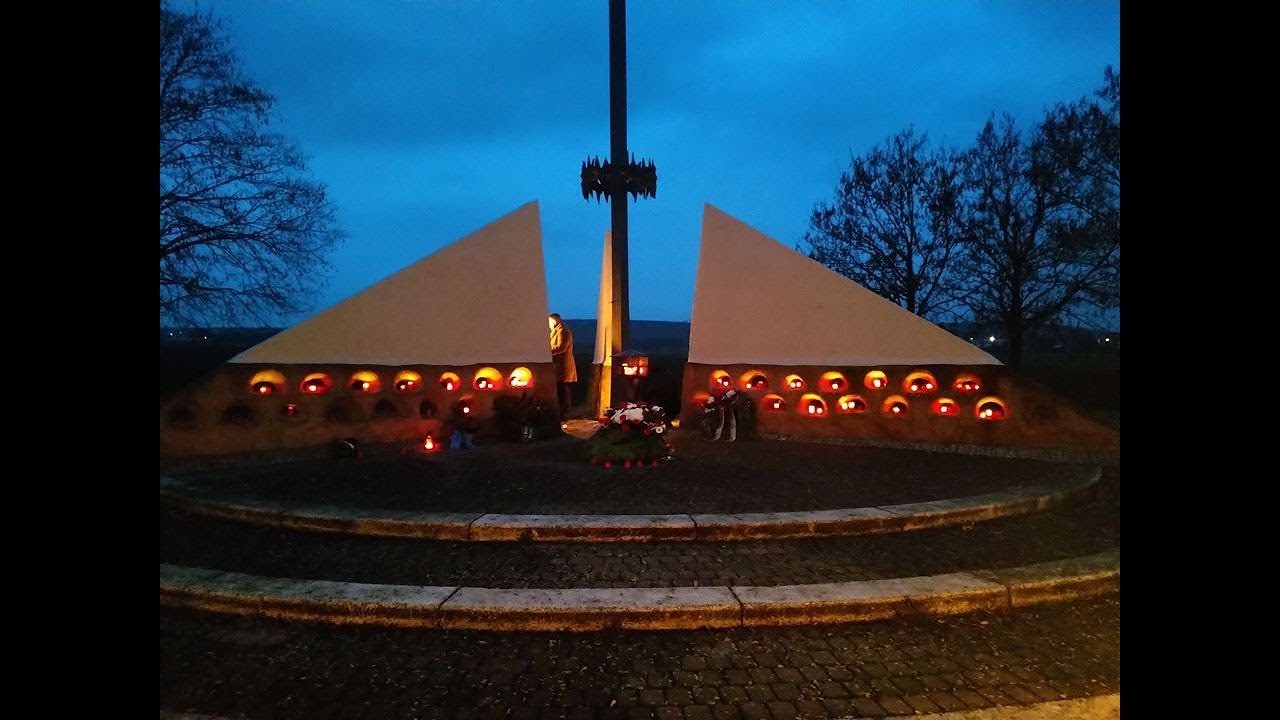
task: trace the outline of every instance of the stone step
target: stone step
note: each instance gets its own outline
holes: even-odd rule
[[[924,529],[908,533],[738,541],[611,543],[549,542],[477,543],[303,532],[287,528],[253,525],[161,509],[160,563],[204,567],[256,575],[400,585],[470,586],[517,588],[648,587],[811,584],[939,574],[1031,564],[1099,552],[1120,545],[1120,519],[1117,481],[1108,478],[1086,500],[1082,498],[1048,511],[969,525]]]
[[[250,498],[236,500],[202,497],[199,488],[184,480],[166,477],[160,479],[160,498],[168,506],[185,512],[255,524],[321,532],[460,541],[564,541],[609,542],[672,540],[746,540],[768,538],[822,537],[896,532],[968,524],[1045,510],[1091,490],[1101,477],[1101,468],[1093,467],[1063,481],[965,497],[865,507],[823,510],[759,513],[692,513],[649,515],[619,515],[468,513],[355,508]]]
[[[1120,692],[1120,601],[1117,592],[1096,597],[1003,611],[814,626],[753,627],[660,632],[528,633],[338,625],[160,607],[160,708],[166,712],[199,716],[328,720],[362,717],[450,720],[493,717],[613,720],[683,718],[828,718],[879,717],[1016,707],[1110,695]]]
[[[225,613],[346,624],[513,631],[668,630],[856,622],[914,616],[943,616],[979,611],[997,611],[1112,592],[1119,587],[1119,550],[1080,557],[995,570],[810,585],[652,588],[502,588],[394,585],[277,578],[166,564],[160,564],[160,602],[165,605]]]

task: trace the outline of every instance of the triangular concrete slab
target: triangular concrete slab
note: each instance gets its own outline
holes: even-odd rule
[[[538,204],[533,201],[364,290],[237,355],[229,362],[281,364],[322,363],[399,365],[424,364],[457,365],[512,362],[550,362],[547,323],[548,306]]]
[[[688,362],[715,365],[741,363],[776,365],[998,365],[1000,361],[978,348],[773,239],[709,204],[704,207],[701,248],[696,278]]]

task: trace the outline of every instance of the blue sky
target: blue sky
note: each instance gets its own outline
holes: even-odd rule
[[[866,1],[632,0],[628,5],[629,149],[657,163],[658,196],[633,203],[630,210],[631,316],[648,320],[689,320],[703,203],[709,202],[788,245],[800,243],[815,203],[828,200],[847,161],[909,125],[948,145],[968,145],[993,111],[1009,111],[1027,128],[1053,103],[1082,97],[1101,86],[1105,66],[1119,67],[1119,1],[873,0]],[[332,256],[335,268],[315,310],[326,308],[531,200],[540,200],[550,308],[569,318],[594,317],[603,237],[609,225],[608,204],[582,200],[578,175],[584,158],[609,154],[607,0],[206,0],[172,3],[180,11],[198,7],[222,19],[247,75],[277,97],[275,128],[298,142],[316,179],[327,185],[347,240]]]

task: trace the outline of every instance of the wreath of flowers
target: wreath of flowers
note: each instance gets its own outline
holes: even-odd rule
[[[755,423],[755,407],[751,398],[730,388],[714,393],[703,402],[701,419],[704,431],[708,437],[719,440],[720,434],[727,423],[733,428],[731,438],[751,436]]]
[[[587,453],[592,463],[597,463],[607,467],[620,464],[626,467],[648,464],[655,465],[661,460],[669,458],[675,451],[665,437],[668,427],[666,417],[662,407],[645,403],[629,402],[619,408],[606,408],[599,420],[600,427],[587,442]]]

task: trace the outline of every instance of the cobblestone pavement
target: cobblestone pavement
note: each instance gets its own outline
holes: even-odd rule
[[[363,719],[428,718],[653,718],[677,720],[875,717],[1024,704],[1119,691],[1119,595],[998,614],[810,627],[652,633],[507,633],[423,631],[317,625],[209,615],[167,608],[160,611],[160,709],[250,718]]]
[[[606,469],[584,462],[583,441],[569,436],[527,445],[497,442],[467,453],[402,456],[393,449],[370,448],[369,457],[357,460],[316,459],[249,468],[173,474],[194,484],[204,497],[231,499],[247,497],[358,507],[447,512],[559,514],[622,514],[778,512],[870,506],[950,498],[1075,479],[1087,470],[1077,465],[1031,460],[767,440],[732,443],[714,443],[672,432],[677,458],[658,467]]]
[[[737,542],[565,543],[475,543],[344,536],[277,529],[160,511],[160,562],[273,576],[399,584],[498,587],[589,587],[800,584],[921,575],[1020,565],[1100,552],[1120,545],[1120,521],[1117,473],[1108,468],[1093,499],[1075,502],[1047,512],[956,527],[868,536]]]

